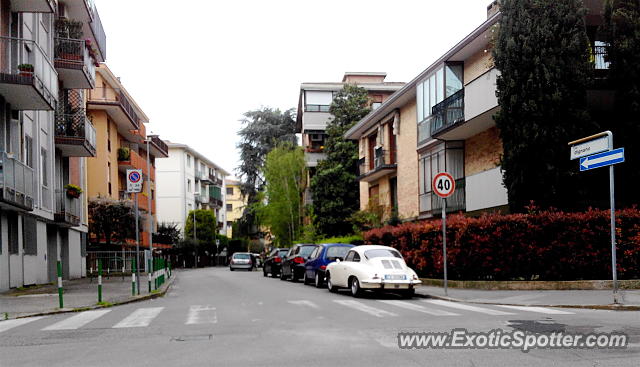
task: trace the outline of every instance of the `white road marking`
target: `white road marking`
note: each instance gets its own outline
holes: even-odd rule
[[[30,318],[17,319],[2,321],[0,321],[0,333],[7,331],[16,327],[24,325],[34,321],[40,320],[41,319],[45,317],[32,317]]]
[[[441,306],[453,308],[463,310],[481,313],[489,315],[498,316],[511,315],[515,315],[512,313],[495,310],[487,308],[479,307],[460,303],[452,302],[441,300],[425,300],[424,302]]]
[[[151,308],[144,308],[138,309],[131,314],[120,322],[113,326],[113,328],[122,328],[141,327],[145,327],[149,325],[154,318],[158,316],[160,312],[165,308],[163,307],[155,307]]]
[[[391,316],[393,317],[398,316],[397,314],[384,310],[369,306],[361,302],[356,301],[352,300],[336,300],[333,301],[344,306],[352,308],[356,310],[364,312],[373,316],[380,317]]]
[[[315,309],[319,309],[320,307],[316,304],[311,301],[305,300],[289,300],[288,303],[300,306],[307,306]]]
[[[96,310],[94,311],[88,311],[82,312],[73,316],[42,329],[42,330],[46,331],[51,330],[72,330],[77,329],[103,316],[112,310]]]
[[[428,308],[417,304],[416,303],[396,300],[380,300],[379,302],[410,310],[424,313],[437,316],[459,316],[459,314],[454,313],[442,310]]]
[[[539,313],[548,314],[563,315],[574,314],[574,312],[564,311],[553,309],[543,307],[525,306],[497,305],[500,307],[517,310],[524,311],[534,312]]]
[[[209,305],[203,306],[199,305],[195,305],[190,307],[190,308],[187,320],[184,325],[205,324],[213,324],[217,323],[217,317],[216,308]]]

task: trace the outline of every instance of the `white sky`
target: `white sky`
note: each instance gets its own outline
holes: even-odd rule
[[[410,81],[486,19],[486,8],[491,0],[325,0],[319,1],[301,0],[95,0],[107,35],[107,63],[151,120],[146,130],[160,135],[163,139],[188,144],[233,174],[238,161],[236,145],[243,112],[263,106],[285,109],[297,107],[299,83],[340,81],[345,71],[387,71],[387,81]]]

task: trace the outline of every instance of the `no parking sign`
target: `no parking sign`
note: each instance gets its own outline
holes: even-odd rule
[[[142,169],[127,169],[127,193],[138,193],[142,191],[142,186],[143,182],[142,175]]]

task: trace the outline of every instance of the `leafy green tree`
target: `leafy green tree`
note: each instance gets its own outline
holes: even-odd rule
[[[351,215],[359,209],[359,184],[357,180],[357,170],[358,154],[357,143],[344,139],[344,133],[371,111],[368,106],[369,98],[366,89],[353,85],[345,85],[343,89],[337,93],[330,107],[330,111],[334,118],[327,125],[327,137],[325,148],[327,158],[319,163],[315,174],[311,181],[311,189],[313,197],[313,208],[316,230],[326,236],[336,236],[349,234],[352,230],[350,219]]]
[[[617,198],[624,205],[637,204],[640,200],[640,194],[637,189],[637,183],[640,179],[640,171],[637,166],[640,162],[640,149],[636,141],[640,133],[640,125],[637,120],[640,113],[640,52],[640,0],[607,0],[605,7],[605,20],[604,31],[609,45],[607,55],[607,59],[610,63],[609,71],[611,84],[616,94],[614,109],[603,116],[607,128],[613,131],[616,147],[625,146],[625,164],[617,166],[616,170],[618,191]]]
[[[107,198],[98,198],[89,199],[88,207],[89,219],[89,230],[91,237],[95,238],[99,242],[104,239],[106,248],[115,243],[119,245],[124,243],[126,239],[135,238],[135,214],[131,203]]]
[[[543,206],[570,208],[576,205],[578,192],[576,163],[568,159],[567,142],[594,132],[597,128],[590,120],[586,107],[586,91],[592,71],[589,52],[589,45],[584,17],[585,11],[581,0],[503,0],[501,4],[502,17],[493,53],[496,67],[501,73],[497,81],[497,96],[501,109],[495,118],[504,146],[502,166],[510,204],[512,211],[522,211],[532,200]]]
[[[278,109],[265,107],[260,109],[246,112],[241,122],[244,126],[238,133],[241,139],[237,146],[240,151],[241,164],[236,170],[241,181],[241,193],[246,196],[248,204],[238,225],[240,235],[245,236],[257,234],[259,226],[255,213],[251,210],[257,201],[258,192],[262,190],[265,182],[262,174],[267,154],[281,142],[296,143],[294,109],[290,109],[282,112]]]
[[[265,190],[265,201],[258,210],[260,221],[269,227],[277,242],[282,245],[290,245],[300,236],[302,227],[302,212],[303,206],[302,199],[305,186],[306,171],[305,167],[304,152],[300,147],[296,147],[290,143],[284,143],[272,150],[267,156],[264,171],[264,176],[266,181]]]
[[[196,223],[195,230],[195,237],[198,242],[210,244],[215,242],[218,232],[218,226],[216,218],[212,210],[197,209],[195,212],[195,219]],[[194,212],[192,209],[189,213],[186,219],[185,230],[185,238],[194,238]]]

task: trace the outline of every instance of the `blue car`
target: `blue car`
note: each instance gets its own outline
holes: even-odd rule
[[[348,251],[355,246],[350,244],[333,243],[331,244],[321,244],[312,252],[305,264],[305,270],[303,278],[304,285],[312,282],[317,288],[321,288],[325,281],[325,272],[327,265],[333,262],[337,259],[343,260]]]

